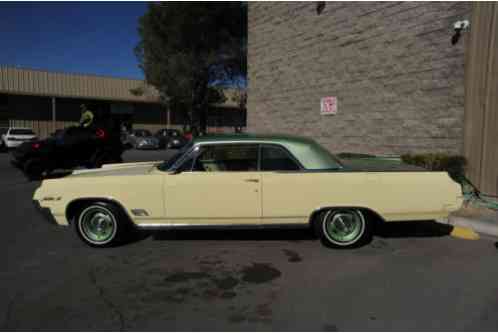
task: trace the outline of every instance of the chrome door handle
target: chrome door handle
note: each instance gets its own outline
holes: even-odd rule
[[[259,179],[245,179],[244,181],[248,182],[252,182],[257,183],[259,182]]]

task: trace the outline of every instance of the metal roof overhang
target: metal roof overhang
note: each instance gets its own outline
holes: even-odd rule
[[[24,69],[2,66],[0,66],[0,93],[41,96],[73,98],[105,100],[128,102],[159,103],[159,95],[157,90],[150,86],[146,85],[144,81],[139,80],[116,78],[92,75],[85,75],[51,72],[39,70]],[[138,96],[132,93],[132,90],[140,88],[144,93]]]

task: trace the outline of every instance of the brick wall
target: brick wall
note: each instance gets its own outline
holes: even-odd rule
[[[289,133],[311,136],[331,150],[337,152],[343,151],[393,154],[434,151],[462,153],[463,143],[464,89],[464,50],[466,35],[454,47],[450,42],[455,21],[471,17],[471,4],[464,2],[424,3],[412,2],[354,3],[328,2],[320,15],[316,13],[317,2],[298,3],[259,3],[249,3],[248,88],[247,122],[249,131]],[[320,116],[320,99],[324,96],[338,96],[338,114],[334,116]]]

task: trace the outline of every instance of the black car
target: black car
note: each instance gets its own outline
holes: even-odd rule
[[[62,135],[64,131],[64,129],[56,129],[54,132],[50,133],[50,136],[53,137],[58,137]]]
[[[160,148],[165,149],[163,148],[170,149],[179,149],[183,147],[187,142],[187,141],[183,136],[179,130],[175,129],[170,129],[164,128],[166,129],[161,129],[156,132],[155,137],[159,140],[159,144]]]
[[[12,164],[24,171],[25,175],[31,180],[40,179],[48,175],[57,169],[73,169],[77,167],[97,168],[106,163],[118,163],[122,162],[123,145],[121,144],[119,134],[115,135],[103,128],[93,128],[71,127],[44,140],[39,140],[23,143],[12,152]]]
[[[0,151],[6,150],[5,144],[4,143],[2,139],[1,138],[2,136],[6,134],[9,128],[7,127],[0,127]]]

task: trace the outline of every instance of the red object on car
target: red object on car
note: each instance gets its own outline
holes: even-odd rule
[[[101,139],[105,139],[106,134],[104,130],[102,129],[98,129],[97,128],[96,133],[97,138]]]

